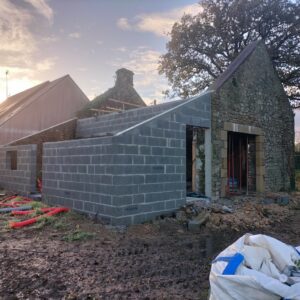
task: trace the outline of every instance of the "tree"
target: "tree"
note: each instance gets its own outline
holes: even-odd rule
[[[204,0],[200,2],[202,10],[197,16],[184,15],[180,22],[175,23],[170,34],[171,39],[167,44],[167,53],[160,57],[159,74],[165,74],[172,87],[172,95],[178,95],[185,98],[196,94],[212,83],[217,78],[248,44],[259,39],[264,40],[273,63],[277,71],[293,107],[300,107],[300,0]]]

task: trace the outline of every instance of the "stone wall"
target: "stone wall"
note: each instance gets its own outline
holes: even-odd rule
[[[0,186],[7,190],[24,194],[28,194],[36,191],[36,145],[26,145],[22,146],[18,146],[0,147]]]
[[[151,219],[158,215],[172,211],[185,203],[186,193],[185,166],[186,162],[185,145],[186,124],[202,127],[209,128],[210,124],[210,98],[207,94],[197,101],[192,102],[178,108],[174,111],[139,125],[132,129],[119,135],[108,137],[84,139],[54,143],[45,143],[44,148],[43,175],[43,197],[48,203],[65,205],[74,209],[99,217],[105,221],[114,224],[126,224],[139,223]]]
[[[213,94],[212,101],[212,145],[213,149],[212,168],[212,189],[215,197],[224,196],[225,191],[227,166],[227,130],[241,132],[255,135],[256,139],[256,174],[257,178],[256,185],[259,192],[264,190],[271,191],[289,190],[290,186],[290,180],[293,174],[294,117],[287,98],[285,94],[280,81],[273,67],[264,45],[260,43],[251,55],[223,85],[222,87]]]

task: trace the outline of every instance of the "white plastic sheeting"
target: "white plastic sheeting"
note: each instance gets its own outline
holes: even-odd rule
[[[299,248],[295,248],[271,237],[264,235],[254,235],[246,234],[219,254],[212,264],[209,280],[211,288],[210,300],[256,300],[260,299],[267,300],[287,299],[292,300],[300,300],[300,277],[294,277],[295,273],[291,273],[291,269],[296,267],[296,262],[300,260]]]

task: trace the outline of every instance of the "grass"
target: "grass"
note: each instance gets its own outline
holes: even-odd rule
[[[53,224],[56,222],[56,218],[53,216],[45,216],[38,218],[37,222],[31,227],[37,229],[42,229],[44,227],[48,225]]]
[[[74,231],[65,236],[63,239],[68,242],[81,241],[90,239],[95,237],[95,233],[88,232],[77,229],[77,230]]]
[[[31,201],[33,202],[29,202],[28,205],[33,207],[31,208],[35,210],[41,210],[39,209],[47,207],[46,205],[41,202],[37,201]]]

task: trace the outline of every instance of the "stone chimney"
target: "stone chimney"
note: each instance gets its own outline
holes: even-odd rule
[[[116,79],[115,86],[117,87],[121,87],[121,86],[125,87],[128,86],[132,86],[133,88],[133,77],[134,73],[131,71],[125,68],[121,68],[116,71]]]

